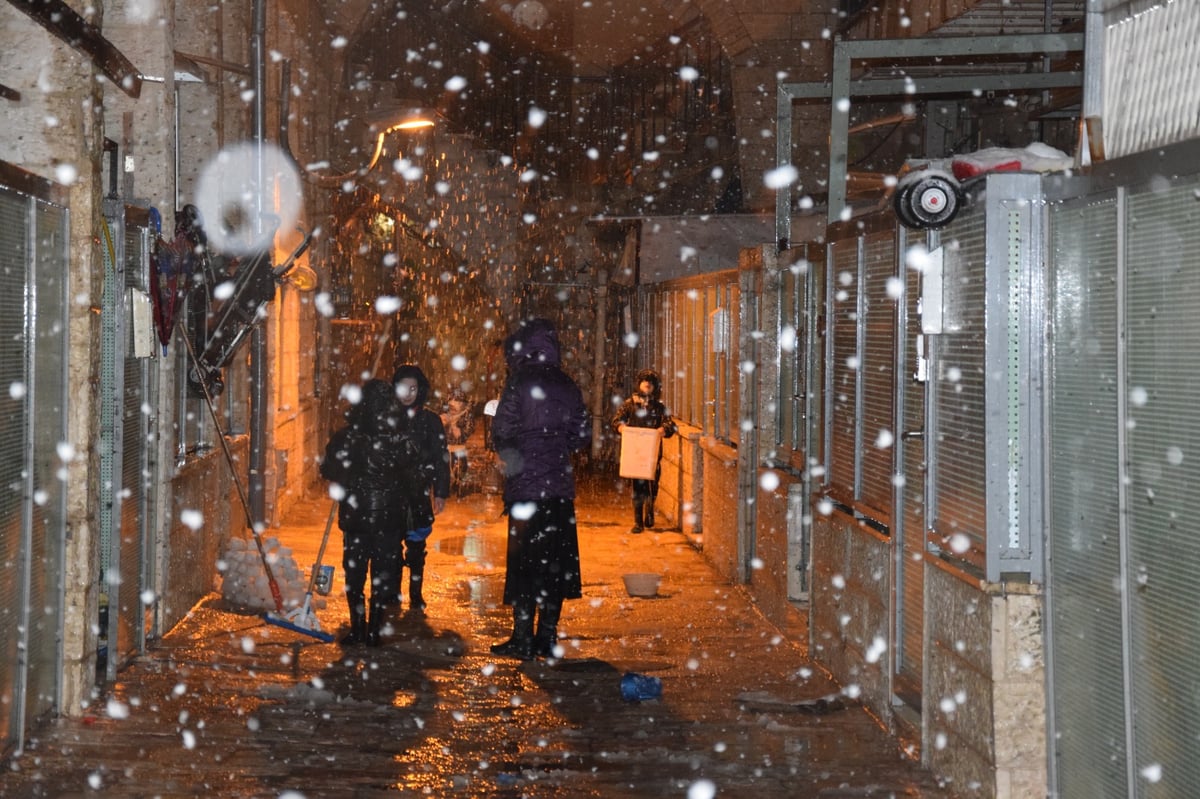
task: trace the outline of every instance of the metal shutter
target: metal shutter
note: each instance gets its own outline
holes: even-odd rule
[[[1200,519],[1196,513],[1196,492],[1200,479],[1200,312],[1200,208],[1195,184],[1159,187],[1129,197],[1127,233],[1127,335],[1129,404],[1127,425],[1129,557],[1130,634],[1136,770],[1161,766],[1160,780],[1138,780],[1144,797],[1193,796],[1200,781],[1196,720],[1200,715],[1200,636],[1194,635],[1199,617],[1196,586],[1200,563]]]
[[[24,530],[24,483],[21,476],[29,447],[26,441],[26,398],[11,388],[24,386],[26,379],[24,346],[0,347],[0,404],[0,695],[18,696],[17,684],[20,675],[17,659],[22,621],[23,580],[20,557]],[[6,191],[0,191],[0,340],[19,343],[25,339],[25,278],[29,249],[26,231],[27,199]],[[0,741],[7,749],[18,737],[19,717],[15,703],[6,703],[6,711],[0,714]]]
[[[939,545],[945,549],[953,535],[967,535],[972,551],[962,557],[983,568],[986,528],[985,375],[985,342],[986,268],[985,250],[986,214],[981,210],[961,217],[942,234],[945,263],[943,286],[944,334],[934,337],[931,365],[932,432],[937,433],[929,444],[933,464],[931,528],[940,539]]]
[[[860,446],[861,470],[861,499],[871,517],[890,527],[894,479],[893,449],[890,444],[879,445],[880,435],[892,433],[894,400],[894,360],[896,300],[888,295],[889,283],[896,273],[895,229],[866,236],[864,243],[863,286],[863,342],[861,362],[861,378],[862,438]]]
[[[1075,208],[1052,207],[1050,255],[1052,260],[1051,313],[1052,328],[1050,414],[1049,524],[1050,566],[1048,578],[1052,712],[1055,719],[1055,752],[1061,799],[1091,799],[1126,796],[1126,758],[1122,634],[1119,490],[1120,472],[1119,429],[1117,213],[1114,199]]]
[[[36,213],[36,251],[30,280],[33,289],[32,342],[28,343],[32,376],[30,404],[32,450],[30,454],[32,468],[30,580],[28,599],[28,672],[26,719],[41,717],[58,707],[65,545],[65,494],[59,446],[68,439],[65,421],[67,361],[66,324],[68,259],[67,218],[65,209],[39,204]]]
[[[858,319],[860,315],[859,298],[859,243],[856,237],[833,243],[828,284],[832,300],[828,305],[830,330],[827,399],[830,408],[828,426],[830,444],[827,450],[830,458],[829,482],[833,495],[849,506],[857,498],[856,457],[858,448],[857,425],[857,408],[859,369]]]
[[[895,438],[902,454],[901,472],[905,480],[899,491],[901,505],[898,546],[900,550],[896,590],[899,605],[896,609],[900,639],[896,661],[896,692],[919,708],[918,696],[922,681],[923,663],[925,522],[924,504],[925,468],[924,426],[925,422],[925,383],[916,379],[918,351],[917,340],[922,331],[919,304],[921,292],[921,273],[916,269],[902,266],[905,291],[903,299],[903,345],[897,348],[897,382],[903,395],[902,404],[903,418]],[[899,240],[901,252],[924,243],[924,236],[902,232],[912,238]]]

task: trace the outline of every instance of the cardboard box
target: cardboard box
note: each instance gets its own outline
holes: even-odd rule
[[[645,480],[655,480],[660,450],[660,444],[662,431],[658,428],[640,428],[627,425],[622,429],[619,473],[621,477]]]

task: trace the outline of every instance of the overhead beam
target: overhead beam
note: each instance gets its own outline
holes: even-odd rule
[[[846,199],[846,176],[851,98],[897,96],[916,97],[943,94],[968,94],[978,91],[1039,91],[1050,88],[1083,86],[1085,75],[1078,72],[1048,72],[867,79],[851,80],[852,62],[878,60],[897,61],[965,56],[990,57],[1034,54],[1050,55],[1084,51],[1084,34],[1030,34],[986,37],[941,37],[840,41],[834,43],[832,80],[822,82],[780,83],[777,90],[777,167],[784,168],[791,164],[793,102],[806,99],[827,99],[831,107],[827,218],[831,224],[840,218]],[[776,205],[777,242],[782,249],[789,244],[791,215],[791,184],[777,190]]]
[[[129,96],[136,99],[140,96],[142,78],[135,66],[110,42],[102,34],[100,30],[82,17],[62,0],[7,0],[11,5],[24,13],[74,49],[88,56],[104,75]]]

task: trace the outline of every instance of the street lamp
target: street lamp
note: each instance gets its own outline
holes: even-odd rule
[[[338,175],[320,175],[302,168],[302,175],[309,181],[328,188],[340,187],[348,180],[364,176],[376,167],[382,155],[386,137],[393,133],[433,128],[442,121],[441,115],[431,109],[412,103],[402,103],[378,108],[363,115],[362,120],[368,124],[368,136],[374,136],[374,149],[369,162],[365,165]],[[285,150],[291,155],[285,126],[279,137]]]

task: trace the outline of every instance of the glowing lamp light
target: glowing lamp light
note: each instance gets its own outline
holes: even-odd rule
[[[309,292],[318,288],[318,279],[314,270],[307,266],[303,265],[297,265],[288,274],[288,281],[298,290],[302,292]]]

